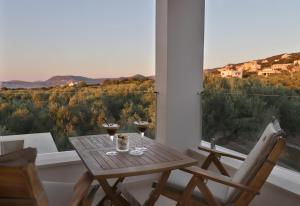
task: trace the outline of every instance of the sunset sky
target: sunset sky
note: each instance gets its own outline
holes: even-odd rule
[[[45,80],[55,75],[78,75],[97,78],[104,77],[110,77],[129,76],[135,74],[153,75],[155,70],[155,0],[0,0],[0,81],[17,79],[28,81]],[[205,58],[204,68],[211,68],[253,59],[262,58],[281,53],[300,51],[300,44],[299,40],[300,34],[300,0],[294,0],[207,0],[206,5]]]
[[[4,33],[5,47],[4,56],[4,64],[0,74],[0,80],[20,79],[29,81],[38,80],[45,80],[54,75],[79,75],[98,78],[104,77],[127,76],[138,73],[149,75],[154,74],[155,24],[155,5],[153,0],[0,0],[0,7],[4,7],[4,27],[0,28],[0,32]]]
[[[206,0],[206,17],[205,50],[205,68],[211,68],[219,66],[223,66],[229,63],[237,63],[254,59],[265,58],[274,55],[289,52],[300,52],[300,0]]]

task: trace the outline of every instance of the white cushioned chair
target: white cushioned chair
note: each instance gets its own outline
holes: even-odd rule
[[[227,154],[219,151],[199,146],[199,149],[203,150],[209,153],[207,158],[200,168],[195,166],[172,172],[167,185],[163,193],[166,196],[178,202],[177,205],[209,205],[213,206],[222,205],[248,205],[259,192],[272,170],[285,146],[285,138],[283,138],[283,132],[280,127],[278,121],[276,120],[268,124],[256,145],[245,159],[231,154]],[[221,156],[224,156],[244,161],[233,177],[229,177],[229,174],[219,160]],[[214,163],[221,174],[207,170],[211,163]]]

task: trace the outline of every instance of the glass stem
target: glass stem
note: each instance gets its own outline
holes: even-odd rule
[[[141,132],[141,148],[144,148],[144,132]]]
[[[115,136],[111,135],[110,136],[111,141],[114,141],[114,137]]]

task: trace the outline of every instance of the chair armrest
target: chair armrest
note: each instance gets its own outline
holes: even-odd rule
[[[210,152],[220,156],[224,156],[235,159],[243,161],[246,159],[243,157],[238,156],[231,154],[219,151],[215,149],[208,148],[203,146],[198,146],[198,149],[206,152]]]
[[[238,188],[238,189],[247,191],[253,193],[257,194],[260,193],[256,190],[252,188],[242,184],[234,182],[229,177],[222,175],[216,173],[208,170],[205,170],[199,167],[194,166],[190,166],[192,167],[189,167],[182,169],[181,170],[191,174],[195,175],[204,179],[208,179],[219,183],[227,185],[231,187]]]

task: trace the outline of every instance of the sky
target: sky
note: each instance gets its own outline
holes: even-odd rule
[[[0,81],[7,80],[23,80],[28,81],[45,80],[55,75],[78,75],[97,78],[128,76],[140,73],[150,75],[154,75],[155,33],[155,0],[0,0],[0,10],[4,10],[2,14],[2,27],[0,27],[0,36],[4,42],[2,54],[2,61],[0,70]]]
[[[205,53],[205,58],[204,68],[213,68],[231,63],[238,63],[254,59],[265,58],[277,54],[293,52],[300,52],[300,0],[206,0]]]
[[[0,0],[0,81],[14,80],[35,81],[48,79],[55,75],[78,75],[95,78],[108,77],[130,76],[135,74],[154,75],[155,71],[155,0]],[[263,58],[282,53],[300,51],[300,0],[206,0],[204,64],[204,68],[213,68],[231,63],[237,63],[254,59]]]

